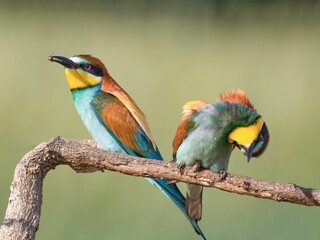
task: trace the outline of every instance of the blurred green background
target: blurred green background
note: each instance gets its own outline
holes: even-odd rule
[[[1,92],[0,96],[1,132],[0,157],[0,216],[4,216],[9,194],[9,189],[15,166],[23,155],[40,143],[59,135],[68,138],[86,139],[90,137],[73,107],[62,67],[46,60],[53,50],[56,55],[70,56],[81,53],[89,53],[100,58],[108,68],[110,73],[135,100],[147,116],[155,138],[164,157],[171,160],[171,143],[179,122],[182,105],[188,100],[203,99],[213,103],[221,91],[236,88],[244,89],[267,123],[271,134],[270,144],[265,154],[247,164],[245,157],[238,151],[234,151],[229,166],[230,172],[265,180],[296,183],[302,186],[320,188],[320,177],[319,145],[320,95],[320,3],[315,1],[116,1],[30,1],[0,1],[0,74]],[[38,239],[199,239],[183,216],[167,198],[143,179],[110,172],[89,174],[77,174],[64,165],[49,173],[45,180],[43,205]],[[319,233],[320,208],[281,203],[232,194],[213,189],[204,189],[204,215],[200,224],[208,239],[318,239]]]

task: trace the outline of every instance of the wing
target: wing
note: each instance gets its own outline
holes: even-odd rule
[[[132,115],[133,117],[138,123],[140,127],[148,138],[156,151],[157,147],[150,130],[149,126],[143,113],[139,108],[135,102],[125,90],[121,88],[113,78],[109,77],[107,81],[102,81],[101,91],[107,93],[108,93],[114,96],[121,102],[122,102]]]
[[[194,120],[195,115],[197,114],[199,109],[203,108],[206,104],[206,102],[202,100],[195,100],[197,101],[192,101],[188,102],[183,106],[182,119],[182,120],[177,129],[173,143],[173,156],[175,160],[176,153],[180,145],[197,126],[196,122]]]
[[[122,146],[129,155],[138,156],[148,158],[158,159],[162,159],[158,148],[154,148],[153,143],[136,120],[131,113],[121,101],[117,98],[111,94],[101,91],[96,94],[91,103],[96,115],[99,120],[107,129],[114,137],[118,143]]]
[[[196,127],[195,123],[193,122],[191,118],[189,119],[190,118],[183,120],[182,120],[177,129],[173,143],[173,157],[175,160],[176,153],[178,149],[182,142],[186,139],[190,132],[192,132]]]

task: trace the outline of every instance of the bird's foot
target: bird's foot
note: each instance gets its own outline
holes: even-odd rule
[[[178,163],[180,162],[176,163],[179,165],[177,166],[180,173],[181,174],[183,174],[184,170],[186,166],[184,163]]]
[[[195,163],[192,167],[193,172],[195,172],[200,171],[202,167],[201,168],[201,163],[198,159],[196,162],[195,160]]]
[[[217,181],[222,181],[226,179],[227,175],[227,173],[225,169],[224,169],[220,171],[219,174],[220,179]]]

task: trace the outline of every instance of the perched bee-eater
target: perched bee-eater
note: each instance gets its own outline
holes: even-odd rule
[[[263,153],[267,146],[269,139],[269,133],[266,124],[261,116],[257,112],[243,91],[239,90],[222,93],[218,102],[214,104],[208,104],[201,100],[188,102],[183,106],[182,120],[177,129],[173,144],[173,157],[176,162],[189,166],[199,164],[202,168],[217,172],[225,173],[227,171],[230,155],[234,148],[237,147],[247,156],[247,160],[250,161],[251,157],[258,157]],[[202,195],[203,187],[198,185],[187,184],[186,202],[185,209],[186,213],[195,221],[199,221],[202,216]]]
[[[162,157],[154,140],[144,114],[133,100],[117,83],[109,74],[103,63],[98,59],[89,55],[79,55],[69,58],[58,56],[49,56],[48,60],[59,63],[65,67],[65,75],[70,88],[73,102],[81,118],[91,135],[101,148],[107,150],[151,159],[162,160]],[[175,184],[168,184],[165,179],[158,179],[146,178],[172,200],[184,214],[190,222],[197,233],[205,239],[205,237],[197,223],[186,214],[184,210],[185,206],[185,199]]]

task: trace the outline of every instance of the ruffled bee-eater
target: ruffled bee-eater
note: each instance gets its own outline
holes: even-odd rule
[[[69,58],[61,56],[49,56],[48,60],[59,63],[65,67],[65,75],[70,88],[73,102],[84,124],[93,138],[102,149],[151,159],[162,160],[162,157],[154,140],[144,114],[133,100],[117,83],[109,74],[104,64],[98,59],[89,55],[79,55]],[[175,184],[169,183],[164,179],[158,179],[146,178],[172,200],[184,214],[190,222],[197,233],[206,239],[196,221],[190,218],[184,211],[185,205],[185,199]]]
[[[228,167],[229,160],[231,153],[235,147],[239,148],[247,157],[248,162],[253,157],[258,157],[263,153],[267,146],[269,139],[269,133],[266,124],[261,116],[255,109],[243,91],[239,90],[233,90],[221,94],[218,102],[214,104],[209,104],[201,100],[188,102],[183,106],[182,120],[177,129],[173,144],[173,157],[176,162],[189,166],[199,164],[202,168],[210,170],[214,172],[226,172]],[[185,209],[187,214],[196,221],[200,220],[202,216],[202,197],[203,187],[191,184],[187,184],[186,202]]]

